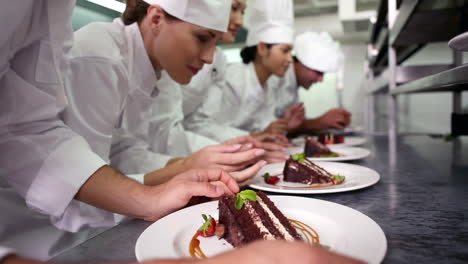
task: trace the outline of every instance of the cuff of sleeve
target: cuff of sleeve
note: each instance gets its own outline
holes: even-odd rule
[[[145,174],[130,174],[126,176],[128,177],[139,182],[139,183],[144,184],[144,178]]]
[[[87,142],[82,137],[75,137],[63,143],[46,159],[30,187],[26,195],[26,203],[30,209],[56,217],[60,217],[69,205],[80,188],[88,179],[93,174],[100,168],[107,163],[93,152]]]
[[[8,256],[13,254],[16,252],[12,249],[3,247],[0,247],[0,263]]]

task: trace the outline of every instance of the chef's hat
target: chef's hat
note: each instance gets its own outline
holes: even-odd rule
[[[293,44],[293,23],[294,19],[293,10],[293,5],[292,0],[255,0],[252,6],[252,9],[250,15],[250,27],[248,33],[246,46],[254,46],[262,42],[270,44],[282,43]]]
[[[342,55],[339,47],[337,43],[333,41],[333,40],[329,34],[325,32],[318,33],[314,32],[306,32],[297,36],[294,43],[295,54],[299,61],[307,67],[321,72],[333,72],[337,71],[340,63],[342,63],[341,57]]]
[[[143,0],[151,5],[160,5],[167,13],[184,21],[207,28],[223,32],[227,31],[230,15],[232,0]]]

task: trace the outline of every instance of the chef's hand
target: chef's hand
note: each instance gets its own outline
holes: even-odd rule
[[[232,195],[239,192],[239,187],[235,180],[226,172],[220,169],[199,169],[197,170],[190,170],[174,177],[169,181],[163,184],[155,186],[145,186],[144,199],[145,208],[143,208],[144,212],[143,220],[155,221],[187,205],[192,198],[202,196],[212,198],[217,198],[223,195]]]
[[[297,127],[303,123],[305,119],[305,111],[303,103],[299,103],[289,108],[284,115],[283,118],[284,119],[288,121],[288,129],[293,129]]]
[[[343,129],[351,123],[351,113],[343,109],[337,108],[330,110],[321,116],[316,119],[320,123],[320,127],[324,129],[333,128],[339,129]]]
[[[286,137],[278,134],[259,133],[252,136],[261,141],[260,147],[266,151],[262,159],[269,163],[273,163],[282,162],[288,159],[289,155],[286,152],[286,148],[293,146],[291,145]]]
[[[266,128],[261,132],[272,134],[277,134],[284,135],[287,133],[288,129],[288,121],[284,119],[280,119],[278,120],[273,122],[269,124],[267,128]]]
[[[229,172],[235,172],[259,161],[266,151],[260,148],[254,148],[252,143],[248,143],[246,144],[223,144],[208,146],[192,154],[183,160],[183,165],[186,169],[201,168],[219,168]]]
[[[254,242],[241,248],[235,249],[214,257],[198,261],[195,263],[204,264],[227,263],[244,263],[267,264],[286,264],[288,263],[303,264],[326,263],[331,264],[353,264],[364,263],[364,262],[334,253],[324,249],[301,242],[289,242],[277,240],[266,241],[260,241]]]
[[[252,133],[251,136],[257,140],[263,143],[276,143],[281,145],[284,147],[291,147],[292,145],[290,144],[288,138],[281,134],[274,134],[261,132],[259,133]]]

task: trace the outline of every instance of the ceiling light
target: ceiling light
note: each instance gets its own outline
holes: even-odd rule
[[[114,0],[88,0],[86,1],[91,2],[97,5],[122,13],[124,12],[126,6],[124,3]]]

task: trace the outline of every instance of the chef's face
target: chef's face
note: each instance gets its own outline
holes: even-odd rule
[[[313,84],[318,83],[323,81],[323,77],[324,73],[322,72],[311,69],[302,64],[300,61],[296,61],[294,65],[297,80],[299,85],[305,88],[305,89],[309,89]]]
[[[152,17],[151,22],[151,41],[146,45],[147,51],[155,69],[157,68],[166,70],[173,80],[181,84],[188,84],[193,76],[202,68],[205,63],[212,64],[216,42],[221,38],[222,32],[209,29],[185,22],[169,16],[158,6],[151,6],[148,11],[148,16]]]
[[[288,69],[289,65],[292,63],[293,59],[291,55],[292,45],[288,44],[276,44],[272,45],[269,49],[265,50],[263,48],[264,43],[260,43],[257,47],[257,51],[261,55],[261,59],[264,66],[273,74],[279,77],[283,77]]]
[[[229,24],[227,32],[223,34],[222,41],[225,43],[233,43],[235,40],[236,35],[239,30],[243,24],[243,20],[244,14],[246,7],[246,0],[233,0],[231,8]]]

